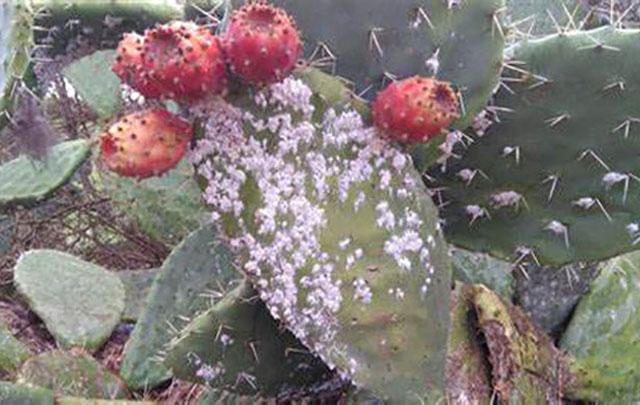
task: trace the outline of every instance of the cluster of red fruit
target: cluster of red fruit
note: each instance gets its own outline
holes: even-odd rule
[[[234,12],[227,30],[221,37],[212,34],[208,28],[191,22],[176,21],[147,30],[143,36],[133,33],[125,34],[117,49],[117,57],[112,69],[126,83],[149,99],[169,99],[188,104],[213,95],[223,96],[227,93],[231,73],[245,84],[262,86],[277,82],[289,75],[294,68],[302,52],[302,43],[295,22],[284,10],[261,1],[250,3]],[[124,176],[143,178],[161,174],[173,168],[184,155],[192,136],[192,126],[185,119],[158,108],[126,115],[101,135],[101,146],[103,159],[108,168]],[[415,77],[390,85],[379,94],[373,106],[373,123],[392,139],[406,143],[423,142],[437,135],[458,116],[458,99],[449,84],[429,78]]]
[[[283,10],[264,3],[251,3],[236,11],[224,36],[220,37],[212,34],[208,27],[199,26],[192,22],[176,21],[147,30],[143,36],[133,33],[125,34],[118,47],[116,60],[112,68],[121,80],[149,99],[169,99],[188,104],[213,95],[224,96],[227,92],[231,73],[244,83],[251,85],[267,85],[281,80],[293,71],[302,51],[301,40],[293,19]],[[101,146],[103,159],[108,168],[124,176],[143,178],[161,174],[173,168],[183,156],[192,137],[192,127],[186,120],[167,111],[157,108],[125,116],[101,135]]]

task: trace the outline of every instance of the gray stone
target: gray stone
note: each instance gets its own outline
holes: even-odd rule
[[[516,292],[515,301],[536,324],[542,328],[553,337],[558,337],[566,325],[575,307],[583,296],[588,290],[591,283],[600,271],[597,265],[575,264],[565,266],[559,269],[554,267],[543,267],[530,264],[521,269],[514,271],[516,282]]]

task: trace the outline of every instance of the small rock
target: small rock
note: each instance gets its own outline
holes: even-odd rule
[[[526,274],[521,270],[515,270],[516,286],[516,292],[515,301],[534,322],[553,337],[557,337],[566,325],[575,307],[581,298],[588,290],[589,286],[600,270],[597,265],[576,264],[566,266],[559,269],[552,267],[542,267],[528,264],[525,268]]]

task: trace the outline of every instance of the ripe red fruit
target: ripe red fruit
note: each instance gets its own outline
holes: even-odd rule
[[[160,175],[175,167],[185,154],[190,141],[193,135],[191,123],[161,108],[156,108],[127,115],[109,127],[100,137],[100,143],[103,161],[109,169],[123,176],[128,177],[146,178]]]
[[[232,71],[244,81],[250,84],[262,85],[278,82],[288,76],[295,66],[302,52],[302,45],[299,33],[294,21],[284,10],[262,2],[256,2],[247,4],[234,12],[228,29],[224,37],[225,50]]]
[[[113,69],[120,78],[148,98],[169,98],[187,102],[200,99],[210,94],[221,94],[227,91],[228,79],[220,39],[209,32],[208,28],[189,22],[175,21],[146,31],[144,37],[133,34],[126,35],[118,48],[118,55]]]
[[[424,142],[436,136],[449,126],[453,120],[459,118],[459,103],[457,95],[449,83],[430,78],[416,76],[408,79],[393,83],[379,93],[373,105],[373,118],[375,126],[381,130],[393,140],[408,143]]]
[[[121,80],[135,89],[148,98],[159,98],[162,92],[160,87],[152,82],[148,77],[142,66],[142,51],[145,38],[135,33],[125,33],[122,40],[118,46],[116,59],[111,68]]]

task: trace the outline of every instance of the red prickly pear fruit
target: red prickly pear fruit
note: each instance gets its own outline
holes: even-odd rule
[[[112,67],[112,69],[121,80],[128,82],[135,80],[136,70],[140,68],[142,64],[141,53],[144,38],[136,33],[125,33],[117,48],[117,54],[116,59]]]
[[[199,26],[191,22],[176,21],[145,32],[145,38],[142,56],[143,68],[148,74],[150,79],[160,85],[166,93],[165,96],[181,101],[194,101],[210,94],[222,94],[226,93],[228,86],[227,70],[220,39],[212,34],[207,27]]]
[[[169,98],[184,102],[193,102],[211,94],[224,94],[228,86],[228,76],[220,39],[212,34],[207,27],[199,26],[191,22],[176,21],[147,30],[140,45],[140,36],[126,35],[118,48],[118,57],[113,69],[123,80],[148,98]]]
[[[142,68],[142,53],[144,38],[136,33],[125,33],[122,40],[119,44],[117,50],[117,55],[112,67],[113,72],[124,82],[131,86],[147,98],[159,98],[161,94],[161,89],[150,80]]]
[[[175,167],[185,154],[193,135],[191,123],[180,117],[160,108],[149,109],[127,115],[112,125],[100,136],[101,156],[108,169],[126,177],[146,178],[163,174]]]
[[[452,121],[460,117],[459,110],[459,101],[456,93],[449,83],[430,78],[416,76],[401,81],[392,83],[378,94],[373,104],[373,119],[375,126],[391,139],[405,143],[414,143],[425,142],[438,135],[444,130],[448,128]]]
[[[302,52],[302,44],[298,30],[294,21],[284,10],[262,2],[246,4],[232,15],[230,24],[224,38],[224,44],[226,53],[232,72],[246,83],[257,85],[265,85],[280,81],[290,74],[294,68]]]

